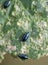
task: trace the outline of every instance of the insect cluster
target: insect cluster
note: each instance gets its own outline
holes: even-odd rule
[[[27,40],[29,37],[29,32],[26,32],[21,36],[21,40],[19,41],[23,42],[27,41]],[[3,6],[5,9],[9,7],[11,3],[11,1],[10,0],[6,0],[3,5]],[[19,54],[18,57],[22,59],[28,59],[28,56],[25,54]]]

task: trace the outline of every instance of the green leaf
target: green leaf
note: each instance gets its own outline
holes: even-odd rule
[[[15,51],[17,54],[21,53],[22,51],[21,50],[23,46],[23,52],[26,51],[25,54],[27,54],[30,58],[35,59],[37,59],[40,53],[40,57],[44,55],[44,52],[47,53],[43,50],[46,50],[47,52],[48,43],[47,39],[48,41],[48,15],[46,9],[46,7],[47,9],[46,4],[44,8],[43,5],[45,1],[43,0],[10,0],[11,2],[10,6],[6,9],[5,10],[2,6],[5,1],[6,0],[0,0],[0,25],[1,23],[0,28],[0,33],[1,31],[0,36],[0,40],[2,37],[2,43],[3,41],[5,45],[5,42],[7,46],[9,46],[10,49],[10,46],[16,46],[16,52],[15,49],[14,51],[13,50],[12,52],[12,47],[10,50],[13,55],[14,53],[14,52]],[[23,33],[25,33],[26,32],[30,32],[30,34],[28,40],[24,42],[20,41],[20,37],[21,38]],[[0,46],[0,52],[2,49],[4,52],[7,48],[6,46],[3,48],[4,45],[3,44],[1,48]]]

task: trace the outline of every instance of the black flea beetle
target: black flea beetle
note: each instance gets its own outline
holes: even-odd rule
[[[23,34],[22,38],[21,36],[21,41],[23,41],[23,42],[27,40],[29,36],[29,32],[25,32],[27,33]]]
[[[4,9],[5,8],[9,7],[10,3],[10,0],[6,0],[3,5]]]
[[[28,59],[28,56],[25,54],[20,54],[17,56],[23,60]]]

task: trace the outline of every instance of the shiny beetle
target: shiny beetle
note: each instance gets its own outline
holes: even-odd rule
[[[17,56],[23,60],[28,59],[28,56],[25,54],[20,54]]]
[[[22,38],[21,36],[21,41],[23,41],[23,42],[27,40],[29,36],[29,32],[25,32],[27,33],[23,34]]]
[[[3,5],[4,9],[5,8],[9,7],[10,3],[10,0],[6,0]]]

